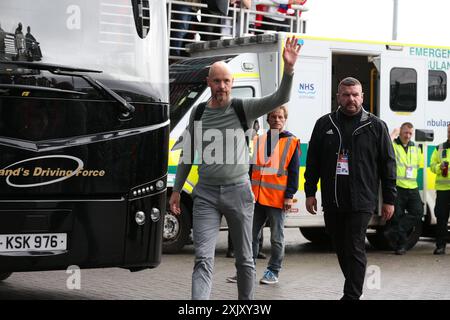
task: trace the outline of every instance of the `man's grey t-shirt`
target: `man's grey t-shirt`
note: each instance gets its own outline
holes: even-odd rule
[[[239,120],[230,102],[230,104],[222,108],[210,108],[207,105],[201,119],[201,131],[198,125],[195,126],[196,130],[196,141],[202,145],[201,152],[197,153],[196,160],[201,160],[198,166],[199,178],[199,183],[214,185],[225,185],[242,182],[248,179],[248,175],[249,167],[246,155],[248,152],[243,134],[238,138],[233,138],[236,129],[243,130]],[[289,75],[285,73],[278,89],[272,94],[261,98],[243,99],[243,107],[249,128],[252,128],[253,122],[259,117],[288,102],[291,88],[293,75]],[[181,162],[182,157],[178,166],[175,180],[174,191],[180,192],[190,171],[192,164]],[[194,118],[195,110],[192,111],[187,132],[194,132]],[[191,146],[188,138],[183,147],[183,152],[190,154]],[[198,158],[199,153],[203,156]]]

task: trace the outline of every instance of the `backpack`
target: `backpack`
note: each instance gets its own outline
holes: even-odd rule
[[[241,99],[233,99],[231,105],[231,106],[234,110],[238,118],[244,133],[249,129],[243,107],[243,103]],[[196,121],[200,121],[206,107],[206,102],[203,102],[198,105],[195,111],[194,118],[194,122]],[[191,163],[195,162],[194,161],[194,155],[195,151],[194,148],[194,143],[191,143]],[[247,146],[249,146],[249,139],[247,135],[245,137]]]
[[[246,118],[245,113],[243,109],[243,105],[242,100],[238,99],[233,99],[232,102],[231,106],[232,106],[240,122],[241,126],[245,133],[248,129],[249,129]],[[194,117],[194,121],[199,121],[201,118],[203,114],[206,107],[206,102],[203,102],[198,105],[195,111]]]

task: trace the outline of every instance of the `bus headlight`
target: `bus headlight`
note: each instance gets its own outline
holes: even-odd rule
[[[160,219],[161,215],[160,210],[156,208],[152,208],[150,217],[153,222],[157,222]]]
[[[143,225],[145,223],[146,217],[144,212],[142,211],[137,211],[135,215],[135,220],[138,225]]]
[[[160,180],[156,182],[156,189],[158,190],[162,190],[164,187],[164,181],[162,180]]]

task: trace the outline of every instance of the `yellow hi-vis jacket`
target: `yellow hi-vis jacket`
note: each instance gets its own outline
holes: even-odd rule
[[[409,142],[408,147],[406,152],[399,138],[396,138],[393,143],[396,159],[397,175],[396,186],[407,189],[414,189],[418,188],[417,177],[418,173],[418,169],[423,166],[423,157],[421,149],[412,142]]]
[[[436,147],[432,154],[431,158],[430,167],[431,171],[436,174],[435,189],[441,191],[450,190],[450,176],[444,177],[442,176],[441,163],[445,161],[450,162],[450,145],[447,143],[443,143]]]
[[[254,139],[252,174],[251,179],[253,192],[255,197],[255,201],[262,205],[283,209],[286,189],[288,180],[288,167],[296,148],[299,148],[299,139],[293,136],[284,137],[280,137],[270,157],[267,157],[266,147],[267,133]]]

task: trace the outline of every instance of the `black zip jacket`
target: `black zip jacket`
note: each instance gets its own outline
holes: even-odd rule
[[[350,173],[349,178],[351,205],[352,211],[375,212],[378,204],[378,191],[381,180],[383,203],[394,204],[396,197],[396,165],[395,154],[386,124],[374,115],[363,110],[360,122],[352,134],[349,162]],[[305,188],[306,198],[315,196],[319,179],[321,183],[322,205],[324,209],[348,207],[348,204],[339,204],[337,190],[336,172],[337,158],[342,146],[342,131],[337,116],[338,111],[326,115],[317,120],[308,147],[305,176]]]

